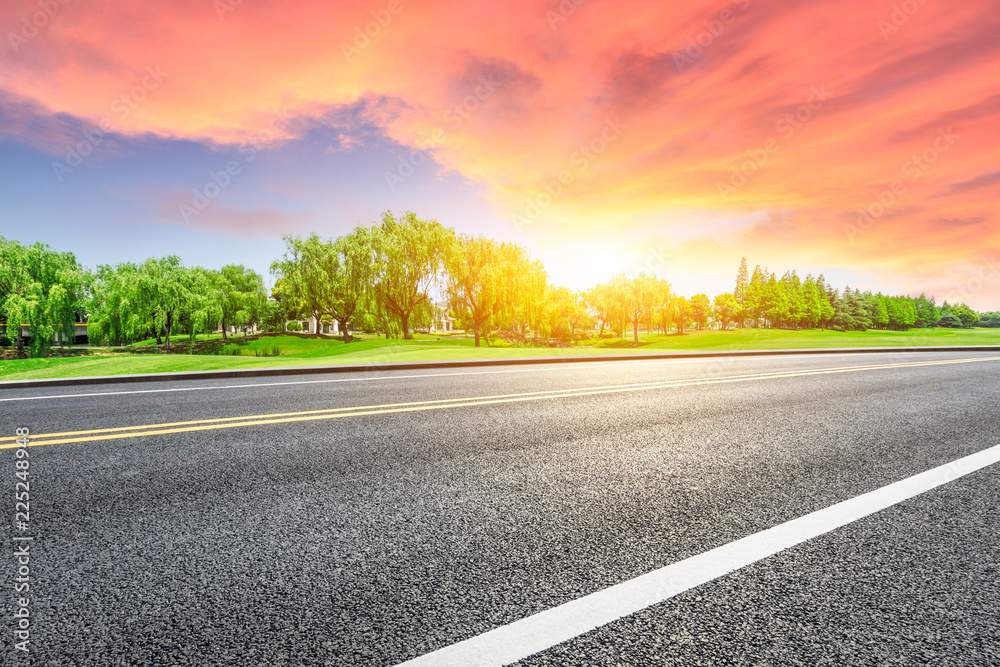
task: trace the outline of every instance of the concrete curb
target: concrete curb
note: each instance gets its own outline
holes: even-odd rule
[[[391,362],[383,364],[348,364],[313,366],[195,371],[104,376],[5,381],[0,381],[0,390],[46,387],[216,379],[231,379],[279,376],[394,371],[566,363],[714,358],[795,355],[899,353],[930,352],[1000,352],[1000,345],[992,346],[951,346],[795,349],[723,351],[604,354],[427,361],[405,362]]]

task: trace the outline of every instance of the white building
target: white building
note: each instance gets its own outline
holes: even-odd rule
[[[299,323],[303,327],[303,332],[311,334],[336,335],[342,335],[338,321],[326,321],[318,322],[314,316],[306,320],[293,320],[286,323],[286,331],[288,323],[295,322]]]
[[[439,302],[434,304],[434,315],[430,325],[430,329],[429,333],[433,334],[440,333],[449,333],[455,331],[455,318],[450,316],[449,311],[448,304],[444,302]]]

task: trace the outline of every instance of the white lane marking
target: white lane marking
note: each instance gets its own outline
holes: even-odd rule
[[[193,387],[84,393],[22,397],[0,398],[0,401],[33,400],[49,398],[63,398],[116,395],[208,390],[217,389],[237,389],[276,386],[387,380],[476,375],[535,372],[550,370],[571,370],[565,366],[557,367],[465,372],[404,375],[391,375],[366,377],[339,378],[316,380],[224,385],[204,387]],[[664,360],[662,361],[614,363],[584,364],[589,369],[619,366],[654,365],[672,362],[685,362],[697,360]],[[381,372],[360,370],[357,372]],[[188,381],[198,381],[196,377]]]
[[[711,357],[707,358],[685,359],[644,360],[616,362],[571,363],[564,365],[555,365],[533,368],[445,373],[435,373],[408,375],[390,375],[366,377],[341,378],[301,381],[222,385],[203,387],[191,387],[66,394],[0,398],[0,402],[102,396],[211,390],[220,389],[236,389],[293,385],[424,378],[435,377],[460,376],[513,373],[540,372],[556,370],[586,370],[625,366],[646,366],[691,363],[711,363],[720,360],[737,360],[743,357]],[[857,353],[845,352],[825,355],[820,355],[824,358],[852,355]],[[807,356],[815,359],[817,355],[795,355],[782,355],[783,359]],[[386,372],[384,371],[359,369],[357,372]],[[752,356],[745,359],[754,360],[768,357],[758,357]],[[198,381],[196,377],[189,381]]]
[[[455,644],[402,663],[397,667],[502,667],[669,599],[679,594],[928,491],[1000,461],[1000,444],[990,448],[738,540]]]

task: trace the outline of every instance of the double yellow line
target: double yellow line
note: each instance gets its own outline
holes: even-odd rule
[[[208,419],[90,430],[48,433],[30,436],[28,446],[77,443],[275,424],[457,408],[637,391],[797,377],[901,368],[1000,361],[1000,357],[989,357],[952,360],[854,366],[697,379],[649,382],[474,397],[327,409]],[[15,437],[0,438],[0,450],[18,447]]]

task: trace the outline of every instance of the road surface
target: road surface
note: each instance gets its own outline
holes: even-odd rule
[[[7,595],[2,663],[50,665],[395,665],[429,654],[422,664],[443,664],[446,648],[602,591],[1000,444],[1000,358],[968,352],[792,356],[473,369],[0,390],[3,446],[12,448],[16,427],[29,427],[31,521],[27,531],[7,530],[4,586],[11,592],[17,567],[12,536],[31,536],[30,654],[13,649],[15,595]],[[1000,465],[989,465],[666,599],[522,658],[517,665],[742,664],[1000,664]],[[0,450],[10,514],[14,518],[15,449]]]

